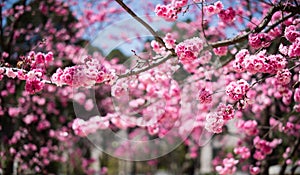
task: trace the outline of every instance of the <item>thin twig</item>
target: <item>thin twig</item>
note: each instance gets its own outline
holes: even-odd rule
[[[153,63],[148,66],[138,70],[134,71],[130,71],[130,72],[119,75],[118,74],[118,79],[126,78],[127,77],[140,74],[141,73],[149,70],[161,64],[162,64],[168,60],[173,56],[171,55],[170,55],[166,57],[161,59],[158,61]]]

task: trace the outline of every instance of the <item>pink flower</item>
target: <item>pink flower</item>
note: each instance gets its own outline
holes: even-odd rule
[[[250,34],[249,37],[249,45],[255,49],[264,48],[270,46],[271,42],[271,38],[268,34],[264,33],[258,33],[260,34],[255,33],[254,34]]]
[[[215,54],[219,56],[223,56],[227,54],[228,47],[226,46],[221,46],[223,47],[214,48],[213,50]]]
[[[222,116],[217,115],[217,113],[210,113],[206,115],[206,119],[205,128],[210,132],[217,133],[221,133],[222,131],[222,127],[223,127],[225,123]]]
[[[251,175],[256,175],[260,173],[260,169],[261,168],[257,167],[250,166],[249,169]]]
[[[243,98],[246,94],[250,87],[250,86],[245,80],[241,79],[236,82],[232,82],[228,85],[226,87],[226,93],[231,99],[235,100],[239,100],[243,99]]]
[[[251,154],[250,149],[244,146],[242,147],[240,147],[234,148],[234,153],[240,155],[242,159],[248,159],[249,158]]]
[[[8,58],[9,57],[9,53],[8,53],[4,51],[2,54],[3,59],[4,58]]]
[[[291,43],[293,44],[289,46],[288,55],[291,57],[295,57],[300,56],[300,37],[297,37],[295,41],[296,42]]]
[[[10,117],[14,117],[18,116],[21,111],[20,108],[14,107],[9,107],[8,110],[8,114]]]
[[[215,12],[218,13],[220,13],[221,9],[222,11],[224,7],[221,1],[218,1],[214,3],[215,8]]]
[[[32,114],[30,114],[26,115],[23,119],[24,123],[26,123],[28,125],[32,123],[33,122],[37,121],[38,119],[38,117]]]
[[[282,85],[286,85],[290,83],[291,79],[291,75],[292,75],[290,71],[287,69],[283,69],[279,71],[278,71],[275,77],[276,79],[276,84]]]
[[[205,6],[204,11],[205,9],[206,14],[211,15],[216,14],[217,13],[216,9],[214,5],[207,5],[209,6]]]
[[[90,87],[96,84],[96,83],[100,83],[105,82],[113,83],[116,77],[113,69],[109,71],[103,66],[102,66],[98,60],[90,58],[91,57],[85,57],[87,58],[83,59],[82,64],[70,67],[66,67],[64,70],[60,69],[60,68],[55,71],[57,72],[53,74],[51,78],[52,82],[59,86],[66,84],[73,87]]]
[[[179,59],[183,64],[186,62],[190,62],[198,57],[199,53],[203,48],[203,40],[197,37],[193,37],[195,38],[188,39],[183,42],[180,43],[176,46],[175,51],[177,54]]]
[[[12,79],[16,78],[17,74],[18,73],[14,72],[12,68],[8,68],[7,70],[6,68],[6,76],[10,78],[14,78]]]
[[[27,80],[25,86],[25,90],[31,94],[34,94],[38,92],[42,91],[42,90],[44,86],[44,82],[41,81],[37,78],[35,78],[31,80]]]
[[[177,15],[180,11],[180,8],[176,8],[170,4],[166,5],[162,5],[158,4],[155,9],[154,11],[156,14],[158,16],[163,18],[167,21],[174,21],[178,18]]]
[[[199,99],[200,103],[211,103],[212,101],[212,92],[204,88],[200,90],[199,95]]]
[[[156,40],[152,40],[151,43],[151,47],[154,49],[152,50],[158,54],[163,54],[165,52],[165,48],[158,42]]]
[[[245,121],[241,120],[237,123],[237,127],[246,134],[250,136],[252,136],[257,135],[259,131],[258,132],[257,126],[257,122],[255,120],[251,120]]]
[[[221,175],[230,175],[235,173],[237,168],[236,169],[236,165],[239,161],[232,158],[224,158],[222,164],[223,162],[223,166],[218,166],[216,167],[216,171]]]
[[[175,48],[175,45],[176,39],[174,39],[173,35],[171,33],[167,33],[165,37],[164,36],[163,40],[165,43],[167,48],[170,49]]]
[[[226,106],[226,105],[222,103],[218,106],[217,110],[217,114],[224,117],[222,118],[225,120],[229,120],[233,119],[234,115],[234,111],[235,111],[232,105],[230,105],[230,104]]]
[[[234,21],[236,13],[234,9],[231,7],[230,7],[226,10],[221,10],[218,15],[223,22],[226,23],[232,23]]]
[[[44,64],[45,62],[45,57],[43,53],[39,52],[35,55],[35,64],[40,65],[40,64]]]
[[[205,13],[208,15],[213,15],[221,12],[222,9],[223,11],[223,5],[221,1],[218,1],[216,2],[212,5],[205,6],[204,9]]]
[[[281,143],[281,140],[279,139],[275,139],[271,142],[264,140],[257,136],[253,139],[253,143],[255,147],[258,150],[255,150],[259,153],[257,153],[257,157],[255,157],[259,160],[261,159],[259,158],[264,158],[265,156],[263,155],[266,155],[271,154],[273,150],[277,145]]]
[[[187,6],[188,0],[172,0],[171,4],[172,4],[173,7],[178,8],[184,7],[186,4]]]
[[[88,99],[85,104],[84,106],[85,110],[90,111],[94,108],[94,103],[92,99]]]
[[[291,42],[294,42],[298,36],[299,38],[300,36],[300,32],[295,29],[297,29],[296,26],[292,25],[291,25],[287,27],[286,26],[284,36],[287,37],[285,38]]]
[[[294,101],[299,103],[300,101],[300,89],[298,88],[296,88],[294,94]]]
[[[45,119],[43,120],[38,123],[37,130],[40,131],[50,128],[51,126],[50,122],[47,120]]]
[[[46,64],[47,64],[53,61],[54,60],[53,55],[53,53],[52,52],[48,52],[45,56],[45,60]]]
[[[266,156],[263,152],[256,150],[253,156],[253,158],[257,160],[261,160],[265,159]]]
[[[124,95],[125,95],[128,90],[128,86],[127,82],[123,79],[122,79],[120,80],[119,80],[112,86],[111,91],[111,95],[114,97],[120,97]]]
[[[244,60],[247,55],[249,55],[249,51],[245,49],[243,49],[239,51],[235,56],[235,60],[233,66],[234,70],[237,72],[242,72],[244,71],[244,67],[242,65],[244,64]]]
[[[77,118],[73,121],[72,128],[73,129],[75,134],[79,136],[85,136],[87,135],[82,128],[86,125],[86,122],[84,120]]]

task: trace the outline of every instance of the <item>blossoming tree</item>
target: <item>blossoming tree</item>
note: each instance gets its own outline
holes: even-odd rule
[[[16,171],[22,173],[29,171],[51,173],[57,162],[74,161],[77,153],[87,154],[72,143],[78,143],[79,137],[88,137],[94,144],[98,145],[100,131],[102,149],[115,156],[129,160],[147,160],[157,158],[173,150],[182,141],[189,149],[189,158],[198,159],[200,148],[212,139],[220,139],[233,134],[239,139],[230,147],[223,147],[215,156],[211,163],[218,174],[233,174],[238,170],[253,174],[268,174],[271,165],[280,165],[279,174],[284,174],[288,166],[292,167],[290,172],[294,173],[300,164],[299,156],[300,144],[300,121],[299,117],[300,105],[299,69],[300,45],[300,3],[296,1],[233,1],[169,0],[140,3],[135,1],[109,0],[98,2],[85,2],[49,0],[41,1],[28,1],[24,0],[13,4],[3,0],[0,7],[1,17],[1,65],[0,69],[1,89],[0,107],[1,167],[6,175]],[[120,19],[121,14],[128,14],[151,34],[151,40],[142,40],[143,52],[132,49],[130,58],[122,63],[119,58],[106,59],[99,49],[93,49],[83,46],[91,37],[90,33],[98,31]],[[151,26],[151,21],[158,18],[173,24],[158,31]],[[95,173],[88,167],[89,159],[79,160],[84,174]],[[122,32],[112,31],[111,41]],[[126,32],[121,38],[127,41]],[[61,150],[70,150],[67,154]],[[146,14],[146,19],[139,17]],[[140,37],[137,30],[136,39]]]

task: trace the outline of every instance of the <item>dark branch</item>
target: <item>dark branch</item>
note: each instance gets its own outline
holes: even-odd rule
[[[121,0],[115,0],[121,7],[137,21],[145,27],[152,35],[155,39],[155,40],[161,44],[167,49],[163,40],[151,26],[142,19],[136,14]],[[168,50],[172,52],[172,54],[175,54],[175,50],[174,49],[170,49]]]
[[[278,11],[283,10],[281,11],[291,12],[291,14],[280,20],[273,25],[268,28],[268,31],[276,27],[281,22],[297,14],[300,14],[300,7],[276,5],[276,6],[271,7],[271,8],[267,14],[264,18],[264,20],[253,30],[249,31],[242,35],[237,35],[236,37],[229,39],[213,43],[209,43],[211,44],[208,46],[215,48],[219,47],[224,46],[232,45],[243,41],[246,40],[251,33],[258,33],[262,31],[266,28],[268,24],[271,20],[274,13]]]

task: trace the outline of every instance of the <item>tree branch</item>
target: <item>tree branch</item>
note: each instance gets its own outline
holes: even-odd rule
[[[123,73],[125,74],[118,75],[118,79],[126,78],[127,77],[140,74],[141,73],[151,69],[161,64],[162,64],[171,58],[173,56],[172,54],[155,62],[151,64],[150,65],[138,70],[134,71],[130,71],[127,73]]]
[[[172,52],[172,54],[175,54],[175,50],[173,49],[167,49],[165,44],[163,40],[151,26],[142,19],[136,14],[121,0],[115,0],[121,7],[137,21],[145,27],[152,35],[155,39],[155,40],[161,44],[168,50]]]
[[[278,9],[278,7],[272,7],[267,14],[262,22],[253,30],[249,31],[242,35],[237,35],[236,37],[229,39],[213,43],[211,43],[208,45],[214,48],[220,47],[222,46],[226,46],[238,43],[238,42],[242,42],[242,41],[246,40],[251,33],[257,33],[262,31],[267,25],[270,21],[273,15]]]
[[[271,20],[274,13],[280,10],[288,12],[291,12],[291,14],[280,20],[273,25],[268,28],[268,31],[274,28],[284,20],[293,16],[297,14],[300,14],[300,7],[288,6],[276,5],[272,7],[271,8],[267,14],[264,18],[262,22],[253,30],[249,31],[242,35],[237,35],[236,37],[229,39],[213,43],[210,43],[208,47],[216,48],[218,47],[232,45],[242,41],[246,40],[251,33],[257,33],[262,31],[266,28],[268,24]]]

